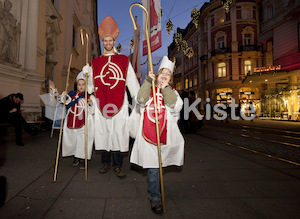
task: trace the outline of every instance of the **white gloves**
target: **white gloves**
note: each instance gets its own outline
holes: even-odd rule
[[[63,103],[64,103],[65,97],[66,99],[66,105],[67,105],[71,102],[72,98],[65,92],[62,93],[62,94],[57,97],[57,101]]]
[[[88,64],[86,64],[82,69],[82,71],[84,74],[88,74],[87,84],[88,84],[87,90],[89,94],[93,93],[94,92],[93,79],[93,72],[92,67]]]
[[[88,74],[88,77],[91,78],[92,78],[93,74],[92,76],[92,67],[88,64],[86,64],[82,69],[82,70],[84,74]]]

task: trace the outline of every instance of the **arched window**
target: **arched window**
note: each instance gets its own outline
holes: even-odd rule
[[[218,64],[218,77],[225,77],[226,75],[226,63],[224,62],[222,62]]]
[[[250,60],[246,60],[244,63],[244,69],[245,75],[250,74],[252,69],[251,64],[252,66],[252,62]]]

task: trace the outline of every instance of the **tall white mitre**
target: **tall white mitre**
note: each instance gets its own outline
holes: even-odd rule
[[[158,71],[162,69],[163,68],[167,68],[171,71],[172,75],[174,70],[175,65],[175,61],[173,62],[169,60],[167,56],[164,56],[162,60],[159,68]]]

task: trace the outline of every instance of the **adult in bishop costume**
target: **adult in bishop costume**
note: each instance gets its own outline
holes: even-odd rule
[[[81,71],[76,78],[77,86],[77,90],[71,91],[66,95],[63,91],[61,101],[63,102],[66,97],[66,106],[68,110],[64,124],[63,131],[62,154],[63,157],[74,156],[73,166],[79,165],[80,170],[85,168],[84,162],[85,156],[85,126],[86,122],[85,113],[85,74]],[[87,128],[87,159],[91,159],[93,147],[94,133],[94,120],[93,122],[94,107],[93,103],[94,97],[93,95],[88,95],[88,99]]]
[[[96,100],[95,117],[94,116],[95,128],[95,150],[102,150],[102,166],[99,171],[101,173],[107,173],[112,166],[117,176],[121,178],[127,176],[122,168],[123,160],[123,154],[120,152],[127,152],[129,149],[129,131],[127,126],[129,114],[128,113],[128,109],[129,105],[127,97],[126,89],[126,85],[132,98],[135,98],[140,87],[133,68],[127,56],[117,53],[114,46],[119,32],[118,26],[113,18],[108,15],[101,23],[98,32],[104,47],[104,54],[92,60],[92,66],[87,65],[83,67],[83,71],[89,74],[88,83],[88,93],[94,92]]]
[[[137,97],[137,102],[140,106],[141,117],[136,139],[134,143],[130,159],[130,162],[138,165],[144,168],[148,168],[148,189],[149,193],[148,197],[151,205],[151,209],[156,213],[162,213],[160,186],[159,164],[158,157],[157,142],[153,94],[151,87],[152,80],[155,80],[156,100],[159,125],[159,130],[161,145],[161,157],[162,167],[166,167],[172,165],[180,166],[183,165],[184,155],[184,140],[182,135],[179,130],[177,123],[183,104],[183,102],[178,92],[169,85],[172,83],[172,76],[175,63],[171,61],[164,55],[156,77],[151,71],[139,91]]]

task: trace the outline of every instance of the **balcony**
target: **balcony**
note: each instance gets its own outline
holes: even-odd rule
[[[240,46],[240,52],[245,51],[260,51],[260,47],[262,46],[259,45],[247,45],[243,46]]]
[[[223,47],[225,48],[221,48],[211,51],[211,56],[215,56],[221,54],[229,53],[230,52],[230,48],[226,47],[227,48]]]

